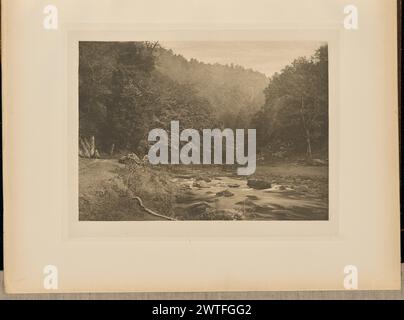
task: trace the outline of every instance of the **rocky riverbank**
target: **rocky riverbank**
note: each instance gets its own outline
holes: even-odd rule
[[[129,197],[140,196],[147,207],[154,211],[178,220],[328,220],[328,166],[308,166],[293,164],[280,166],[258,165],[256,175],[247,178],[235,175],[232,168],[221,166],[177,166],[173,167],[161,166],[153,167],[138,163],[134,165],[121,164],[116,160],[85,160],[80,166],[80,219],[85,220],[161,220],[147,213]]]

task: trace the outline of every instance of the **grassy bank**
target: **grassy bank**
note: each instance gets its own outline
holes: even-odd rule
[[[146,212],[133,197],[140,197],[145,206],[164,215],[173,216],[173,205],[177,191],[175,184],[170,182],[168,174],[161,171],[146,166],[126,165],[119,164],[118,160],[113,159],[103,160],[98,160],[80,159],[79,165],[80,169],[79,188],[79,204],[80,220],[85,221],[119,221],[142,220],[162,220]]]

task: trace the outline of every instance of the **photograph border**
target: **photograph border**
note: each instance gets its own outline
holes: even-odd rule
[[[339,227],[338,197],[339,111],[339,63],[340,29],[335,27],[320,30],[304,29],[295,30],[274,28],[270,29],[261,29],[257,27],[232,29],[228,27],[221,29],[180,29],[176,26],[159,30],[152,26],[142,26],[130,25],[116,29],[116,25],[109,27],[91,25],[91,30],[85,30],[83,26],[73,26],[67,29],[66,44],[68,105],[67,118],[67,138],[68,152],[67,156],[69,201],[66,205],[68,209],[64,216],[65,223],[64,234],[66,238],[92,239],[97,238],[116,238],[157,240],[170,239],[200,239],[212,241],[237,239],[252,240],[262,239],[279,240],[312,240],[319,237],[325,239],[337,240]],[[78,45],[80,41],[320,41],[328,43],[329,51],[329,170],[328,178],[329,188],[329,221],[222,221],[218,220],[210,221],[78,221],[78,198]]]

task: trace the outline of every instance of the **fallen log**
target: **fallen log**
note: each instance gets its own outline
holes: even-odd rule
[[[157,217],[159,217],[168,220],[175,221],[178,219],[173,218],[157,213],[154,211],[145,207],[141,198],[136,196],[133,196],[132,199],[137,200],[142,208],[144,210],[148,213]]]

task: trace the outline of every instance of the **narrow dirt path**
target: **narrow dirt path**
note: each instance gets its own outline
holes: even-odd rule
[[[121,164],[115,159],[80,159],[79,166],[79,185],[80,193],[86,193],[90,191],[99,190],[102,186],[103,182],[115,178],[119,173],[125,166]]]

